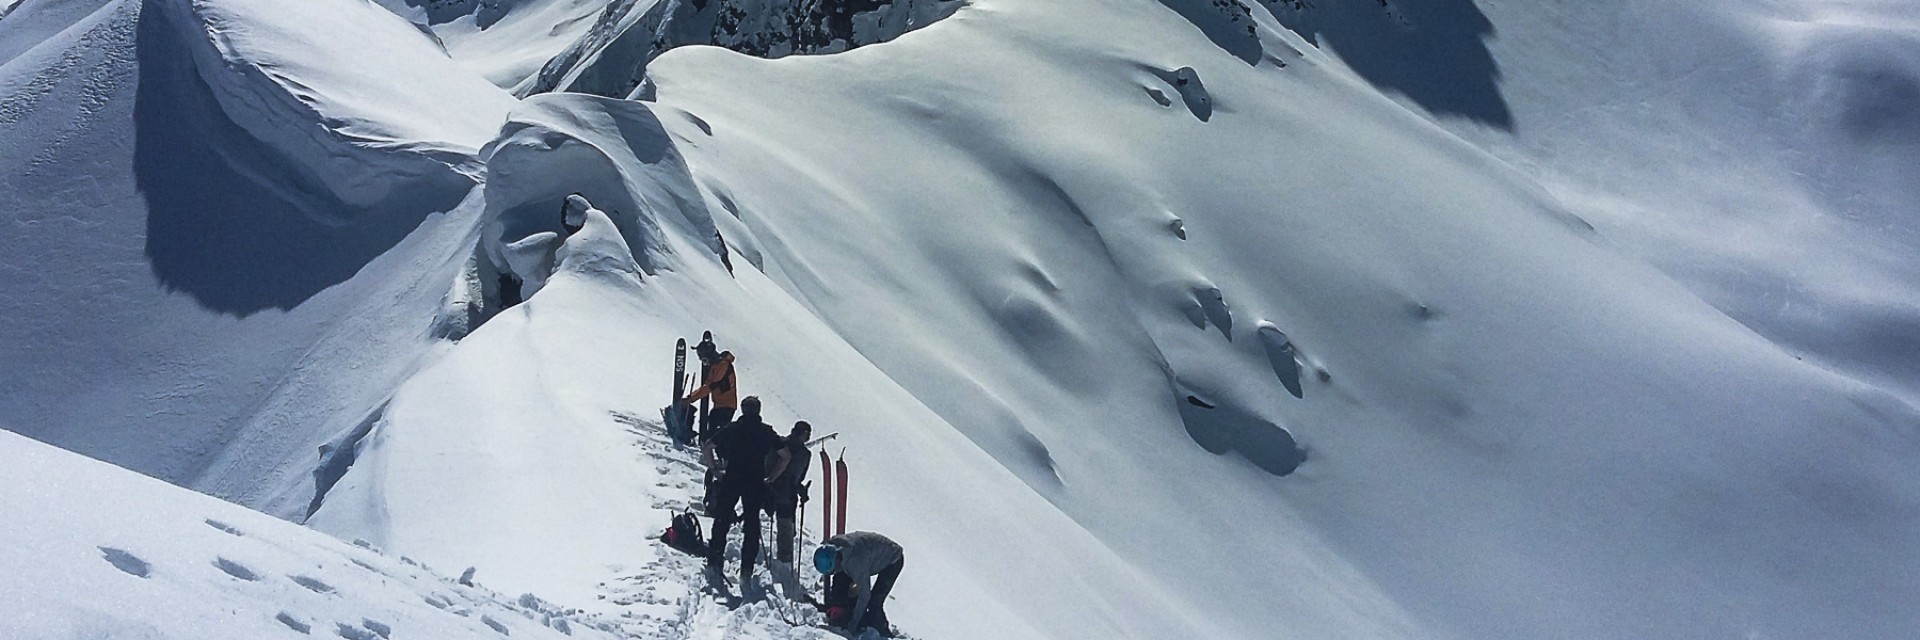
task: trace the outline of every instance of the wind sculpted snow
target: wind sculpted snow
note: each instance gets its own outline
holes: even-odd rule
[[[184,550],[132,536],[58,543],[70,529],[22,519],[4,530],[49,553],[34,576],[72,565],[116,588],[199,594],[175,577],[213,580],[215,601],[258,588],[291,605],[241,607],[246,633],[402,634],[407,614],[471,605],[461,630],[537,635],[559,621],[616,620],[645,635],[800,635],[768,600],[729,611],[689,586],[694,562],[647,540],[699,492],[690,452],[665,445],[654,417],[668,401],[670,344],[712,329],[776,425],[809,419],[850,462],[852,528],[886,532],[913,556],[888,609],[917,638],[1897,637],[1914,626],[1919,582],[1903,570],[1920,545],[1911,339],[1916,293],[1906,211],[1911,21],[1875,2],[1530,3],[1224,2],[1226,32],[1171,0],[981,0],[908,36],[842,53],[766,60],[705,46],[658,53],[636,15],[563,0],[478,4],[428,34],[359,3],[330,16],[254,15],[266,2],[118,2],[53,18],[32,1],[0,24],[4,214],[19,233],[0,235],[0,384],[8,427],[446,569],[481,587],[528,594],[503,611],[491,596],[379,591],[400,604],[357,612],[365,582],[323,553],[296,568],[231,542],[265,537],[258,517],[190,507],[190,521],[157,529]],[[576,95],[505,96],[533,59],[553,60],[559,84],[648,101]],[[458,202],[406,204],[426,174],[355,170],[421,162],[452,178]],[[66,589],[27,605],[62,623],[84,619],[85,593]],[[222,259],[267,271],[276,250],[317,276],[213,274]],[[517,307],[489,299],[490,268],[536,283]],[[561,198],[577,191],[595,207],[570,234]],[[307,608],[319,596],[356,603],[356,610]],[[1252,21],[1251,41],[1234,41],[1232,14]],[[179,144],[182,172],[163,172],[166,146]]]
[[[1883,589],[1910,593],[1920,585],[1882,570],[1920,541],[1907,534],[1917,488],[1895,470],[1918,453],[1910,442],[1887,448],[1908,422],[1860,404],[1881,392],[1795,359],[1660,272],[1607,244],[1527,176],[1344,74],[1355,61],[1326,54],[1289,32],[1273,33],[1285,65],[1247,65],[1153,2],[1113,11],[1070,1],[1039,6],[981,1],[969,20],[948,21],[881,48],[772,65],[696,49],[669,52],[650,67],[660,102],[698,114],[715,133],[687,152],[692,166],[742,212],[727,237],[765,255],[767,270],[891,376],[1011,470],[1035,464],[999,415],[1010,415],[1048,451],[1046,471],[1020,477],[1155,578],[1222,608],[1210,616],[1242,635],[1356,636],[1354,619],[1413,621],[1426,634],[1501,637],[1709,634],[1721,629],[1795,635],[1842,627],[1873,637],[1905,624]],[[1216,407],[1227,391],[1311,453],[1295,473],[1277,481],[1250,464],[1206,457],[1230,432],[1181,429],[1184,396],[1169,381],[1201,376],[1214,388],[1191,394]],[[1218,291],[1234,315],[1271,321],[1309,351],[1299,400],[1285,387],[1249,319],[1225,328],[1194,293]],[[1206,121],[1139,88],[1142,68],[1194,68],[1212,100]],[[1852,525],[1829,524],[1832,495],[1777,491],[1809,475],[1833,485],[1872,487],[1847,499]],[[1355,573],[1301,574],[1312,548],[1256,544],[1273,539],[1324,541]],[[1507,108],[1486,67],[1467,84],[1482,100],[1455,107],[1497,125]],[[1190,522],[1237,523],[1207,549],[1168,549],[1148,541],[1179,539]],[[1813,549],[1867,529],[1900,542],[1881,546],[1857,538],[1844,558]],[[1809,582],[1761,567],[1828,567],[1841,578]],[[1732,531],[1754,557],[1734,561],[1711,531]],[[1447,33],[1472,39],[1459,62],[1486,61],[1479,28]],[[1698,616],[1701,601],[1738,614],[1736,623]],[[1698,594],[1694,575],[1734,586]],[[857,238],[819,219],[854,219]],[[1184,573],[1228,558],[1240,569]],[[1302,593],[1376,597],[1327,603]],[[1555,594],[1552,607],[1526,605],[1536,593]],[[1625,632],[1618,604],[1636,611]],[[1033,294],[1029,273],[1049,284]],[[1165,233],[1173,217],[1185,239]]]

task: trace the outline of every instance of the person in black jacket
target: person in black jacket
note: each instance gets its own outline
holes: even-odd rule
[[[782,438],[760,418],[761,402],[757,397],[749,396],[740,402],[741,418],[718,431],[702,445],[703,461],[719,475],[711,490],[717,494],[707,500],[714,520],[707,563],[715,578],[723,575],[725,540],[736,519],[744,518],[740,573],[740,583],[743,589],[748,585],[760,546],[761,528],[759,515],[771,484],[785,472],[790,460]]]

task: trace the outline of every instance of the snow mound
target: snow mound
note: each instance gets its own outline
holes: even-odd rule
[[[268,186],[292,196],[309,214],[334,223],[352,219],[356,213],[424,185],[459,191],[479,175],[478,148],[493,137],[516,101],[511,96],[459,67],[428,37],[406,21],[365,0],[321,0],[292,4],[262,0],[168,0],[153,3],[183,36],[203,81],[229,119],[267,146],[285,173],[264,178]]]
[[[964,5],[964,0],[867,0],[856,2],[821,3],[803,0],[617,0],[607,7],[591,30],[545,65],[538,75],[516,89],[519,94],[568,91],[618,97],[631,95],[642,88],[647,63],[671,48],[692,45],[712,45],[759,57],[776,58],[797,54],[830,53],[888,41],[953,14]]]
[[[8,569],[8,580],[0,583],[0,600],[8,604],[0,621],[0,636],[11,638],[115,637],[169,639],[289,637],[298,634],[368,640],[394,637],[473,638],[613,638],[612,624],[548,606],[533,597],[509,598],[478,587],[458,584],[407,558],[391,558],[365,545],[351,545],[307,529],[5,432],[0,433],[0,484],[37,489],[0,493],[0,509],[9,515],[0,525],[0,560]]]
[[[543,280],[557,244],[538,235],[548,233],[564,236],[563,208],[569,196],[577,193],[602,211],[625,240],[631,259],[642,272],[652,273],[673,250],[664,238],[665,229],[678,229],[717,252],[713,221],[684,162],[653,109],[643,103],[582,95],[532,96],[513,112],[498,139],[487,147],[486,220],[483,248],[498,270]]]

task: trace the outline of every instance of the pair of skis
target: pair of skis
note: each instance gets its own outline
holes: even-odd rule
[[[684,401],[688,388],[696,384],[695,378],[686,371],[687,349],[686,338],[681,338],[675,344],[673,390],[669,407],[663,410],[663,416],[670,436],[676,444],[683,446],[691,445],[695,435],[695,410]],[[698,420],[704,425],[708,411],[708,398],[703,396],[699,406]],[[704,332],[702,341],[711,341],[712,332]],[[705,371],[696,374],[703,378]]]
[[[823,528],[822,540],[844,534],[846,530],[848,471],[843,449],[839,461],[833,462],[825,450],[819,451],[823,490],[822,511]]]
[[[683,400],[686,394],[687,381],[686,374],[686,340],[681,338],[677,340],[674,361],[673,389],[669,407],[662,411],[669,436],[677,446],[687,446],[691,441],[690,426],[687,419],[688,408]]]

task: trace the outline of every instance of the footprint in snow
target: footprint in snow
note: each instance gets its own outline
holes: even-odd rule
[[[292,630],[304,634],[310,634],[312,625],[300,620],[288,612],[282,611],[274,618]]]
[[[211,519],[207,519],[203,522],[211,527],[231,535],[239,537],[245,537],[240,531],[229,525],[219,521]]]
[[[314,578],[303,575],[292,575],[288,577],[301,586],[316,593],[325,594],[333,593],[335,589],[326,583]]]
[[[394,628],[369,617],[362,617],[360,627],[348,627],[348,625],[334,625],[339,635],[350,640],[374,640],[374,638],[381,638],[385,640],[394,636]]]
[[[336,634],[340,637],[349,640],[380,640],[381,637],[371,630],[342,623],[336,623]]]
[[[150,565],[139,557],[120,549],[108,547],[97,547],[103,554],[104,559],[121,571],[142,578],[147,578],[150,574]]]
[[[260,580],[259,575],[246,566],[220,556],[214,563],[217,568],[234,578],[251,582]]]

